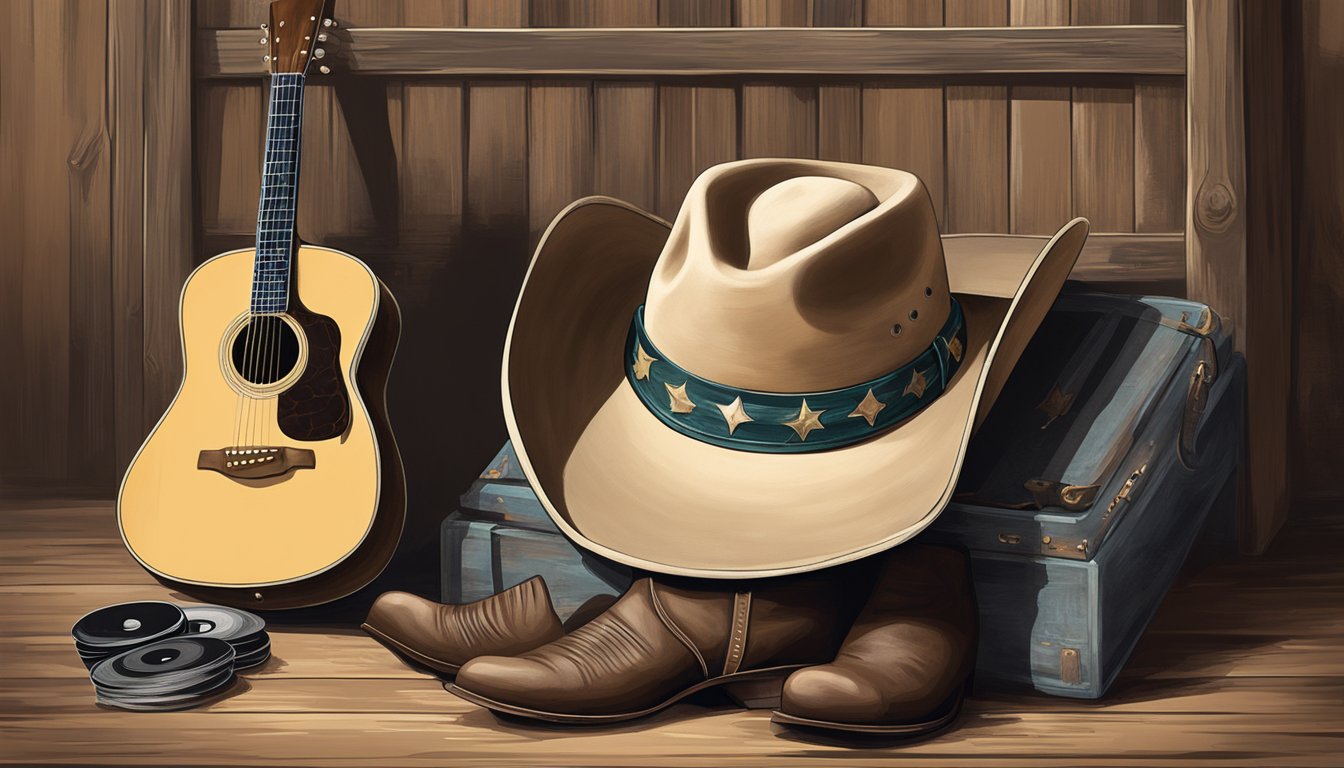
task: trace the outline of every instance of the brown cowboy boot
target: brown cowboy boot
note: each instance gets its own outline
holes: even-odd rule
[[[506,714],[565,723],[608,723],[654,713],[695,692],[718,685],[745,707],[776,706],[783,679],[793,670],[834,656],[844,629],[843,575],[837,568],[814,574],[771,580],[758,585],[735,583],[738,589],[681,587],[647,578],[637,581],[608,611],[572,633],[549,644],[511,658],[483,655],[464,665],[450,691],[475,704]]]
[[[552,606],[548,590],[542,578],[536,576],[507,590],[475,602],[459,605],[441,604],[404,592],[387,592],[375,601],[362,628],[370,635],[399,655],[416,664],[450,675],[456,673],[462,664],[479,655],[511,655],[527,651],[562,637],[565,631]]]
[[[915,736],[928,734],[950,723],[958,713],[974,667],[978,623],[967,556],[955,549],[907,543],[886,555],[873,594],[852,627],[834,662],[793,672],[785,684],[780,708],[771,719],[777,723],[852,732]]]

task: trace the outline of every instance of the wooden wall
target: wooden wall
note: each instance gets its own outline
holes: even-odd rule
[[[308,98],[300,232],[306,239],[359,254],[393,287],[407,319],[392,382],[392,418],[406,455],[416,536],[432,542],[434,524],[503,438],[496,369],[512,301],[537,235],[561,206],[586,193],[612,194],[671,217],[695,174],[711,164],[740,157],[786,154],[908,167],[925,177],[947,232],[1047,233],[1072,215],[1088,215],[1096,232],[1181,233],[1185,222],[1185,90],[1180,77],[1101,75],[890,77],[477,78],[341,76],[313,76]],[[250,245],[254,227],[264,100],[260,78],[186,78],[190,29],[256,28],[266,14],[262,0],[0,0],[0,164],[8,178],[1,188],[0,357],[21,363],[0,378],[0,481],[109,491],[177,383],[174,290],[192,264],[225,249]],[[1156,0],[337,0],[337,15],[347,26],[1020,26],[1183,23],[1185,3]],[[1294,483],[1304,494],[1344,494],[1329,454],[1329,436],[1344,431],[1337,385],[1340,357],[1318,353],[1322,340],[1339,336],[1337,152],[1340,115],[1330,90],[1340,58],[1326,29],[1337,8],[1321,0],[1306,2],[1280,40],[1303,53],[1284,83],[1303,81],[1302,120],[1282,137],[1316,202],[1301,207],[1295,225],[1296,259],[1279,277],[1292,283],[1296,312],[1292,330]],[[38,40],[66,54],[33,65]]]
[[[407,460],[412,502],[444,510],[504,436],[495,371],[514,296],[536,238],[560,208],[584,194],[610,194],[672,218],[694,176],[711,164],[748,156],[799,156],[884,164],[915,170],[926,180],[946,231],[1048,234],[1075,214],[1091,217],[1095,231],[1179,233],[1184,221],[1184,89],[1178,77],[891,78],[864,80],[802,78],[530,79],[310,77],[299,226],[305,239],[357,253],[391,284],[406,313],[405,336],[392,381],[392,417]],[[336,14],[347,26],[935,26],[1181,23],[1182,3],[1116,3],[1109,0],[1050,1],[720,0],[339,0]],[[196,84],[195,143],[198,254],[251,244],[265,103],[259,79],[198,79]],[[254,28],[264,20],[265,5],[254,0],[211,0],[198,4],[197,28]]]

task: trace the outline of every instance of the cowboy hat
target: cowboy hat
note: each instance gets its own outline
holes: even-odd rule
[[[1087,221],[1075,218],[1030,257],[960,249],[940,238],[930,196],[916,175],[893,169],[823,161],[758,159],[712,166],[694,182],[673,225],[618,200],[598,196],[577,201],[556,215],[536,249],[511,320],[501,373],[505,420],[521,465],[553,522],[575,543],[603,557],[658,573],[725,578],[763,577],[820,569],[881,551],[911,538],[936,518],[953,492],[968,440],[1066,279],[1087,236]]]

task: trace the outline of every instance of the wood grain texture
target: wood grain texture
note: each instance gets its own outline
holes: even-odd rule
[[[350,43],[342,49],[343,66],[359,74],[412,75],[592,76],[597,74],[642,76],[752,74],[901,75],[1073,73],[1179,74],[1184,71],[1183,29],[1177,25],[1130,27],[1122,25],[1048,28],[923,29],[791,29],[769,28],[588,30],[575,29],[483,30],[368,28],[347,30]],[[252,30],[206,30],[197,33],[197,73],[209,77],[259,75],[264,69],[256,55],[257,39]]]
[[[686,85],[664,81],[658,88],[658,180],[657,213],[670,220],[674,218],[694,178],[708,166],[737,159],[738,96],[736,87],[720,85]],[[659,22],[661,26],[698,27],[729,26],[733,24],[734,4],[723,0],[662,0],[659,5]]]
[[[191,81],[181,75],[191,67],[191,8],[168,0],[150,0],[146,6],[145,91],[145,146],[153,149],[145,157],[145,254],[144,291],[145,411],[150,414],[163,412],[177,388],[182,372],[177,316],[179,291],[193,264],[191,173],[190,89]]]
[[[739,711],[715,696],[698,697],[651,718],[616,728],[558,729],[502,720],[444,692],[438,681],[407,666],[361,632],[328,626],[271,625],[273,658],[224,696],[199,709],[169,714],[130,713],[98,707],[68,636],[69,623],[89,608],[123,599],[178,599],[138,570],[118,543],[109,502],[3,501],[0,508],[18,541],[65,541],[64,570],[85,580],[43,585],[49,573],[38,552],[2,548],[0,606],[13,620],[0,630],[0,650],[7,662],[0,670],[0,714],[7,724],[0,759],[15,764],[250,765],[739,765],[803,766],[858,761],[888,765],[1064,766],[1076,764],[1334,766],[1342,727],[1337,715],[1344,689],[1344,573],[1336,556],[1344,536],[1340,512],[1296,521],[1265,556],[1215,565],[1172,590],[1107,699],[1092,702],[978,689],[955,725],[935,738],[911,744],[853,744],[813,740],[768,725],[769,711]]]
[[[741,88],[741,156],[745,158],[762,157],[795,157],[814,158],[817,154],[817,88],[812,85],[781,85],[758,82],[747,82]],[[742,27],[804,27],[811,23],[811,14],[806,0],[737,0],[737,24]]]
[[[560,210],[573,201],[591,192],[593,164],[591,83],[547,82],[532,82],[530,91],[528,184],[530,229],[533,243]]]
[[[730,87],[661,85],[659,89],[659,151],[657,213],[670,220],[674,218],[694,178],[711,165],[738,159],[737,122],[737,90]]]
[[[947,193],[946,232],[1009,232],[1009,137],[1007,88],[1002,86],[949,85],[946,91]]]
[[[1134,95],[1133,86],[1116,87],[1077,87],[1073,89],[1073,215],[1088,217],[1094,231],[1134,232]],[[1072,21],[1074,25],[1097,24],[1124,24],[1130,21],[1131,8],[1128,0],[1073,0]]]
[[[1135,232],[1181,232],[1184,226],[1183,193],[1185,186],[1185,96],[1183,84],[1177,81],[1163,81],[1155,78],[1136,81],[1134,96],[1134,160]]]
[[[1068,87],[1043,85],[1014,85],[1009,88],[1010,108],[1009,231],[1016,234],[1050,234],[1072,217],[1072,144],[1071,91]],[[1012,0],[1009,9],[1009,23],[1014,26],[1068,26],[1071,10],[1069,0]]]
[[[114,405],[115,473],[119,478],[151,426],[144,408],[144,332],[143,317],[144,243],[143,239],[144,95],[144,0],[132,0],[110,7],[107,22],[107,101],[111,175],[110,243],[112,302],[111,340],[113,357],[112,386]]]
[[[1330,457],[1339,455],[1339,435],[1344,434],[1344,398],[1341,394],[1344,363],[1334,350],[1344,334],[1344,195],[1339,186],[1344,170],[1344,153],[1339,138],[1344,128],[1344,109],[1338,97],[1344,73],[1344,9],[1337,3],[1312,0],[1302,6],[1300,19],[1301,53],[1301,104],[1296,123],[1297,164],[1300,169],[1300,199],[1294,200],[1296,225],[1293,244],[1294,306],[1295,319],[1293,368],[1297,373],[1293,388],[1295,443],[1292,454],[1296,499],[1344,499],[1344,474]],[[1253,274],[1248,267],[1248,287]],[[1254,314],[1249,322],[1259,322]]]
[[[893,87],[866,85],[863,90],[862,104],[863,136],[863,163],[892,167],[912,172],[921,178],[929,193],[938,216],[941,229],[945,227],[945,181],[943,88],[939,87]]]

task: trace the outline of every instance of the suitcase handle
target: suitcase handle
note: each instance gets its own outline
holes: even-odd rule
[[[1211,339],[1206,336],[1203,340],[1201,357],[1191,374],[1187,391],[1183,419],[1179,436],[1178,453],[1181,463],[1188,469],[1192,469],[1196,466],[1198,458],[1196,441],[1199,428],[1208,404],[1209,395],[1218,373],[1216,350]]]

